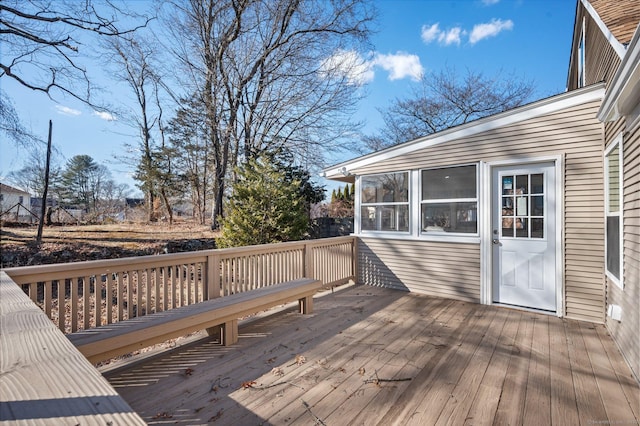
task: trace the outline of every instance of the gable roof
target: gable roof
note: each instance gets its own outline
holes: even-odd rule
[[[632,38],[637,26],[640,21],[640,2],[637,0],[585,0],[585,2],[590,4],[605,25],[618,42],[625,45],[629,43]]]
[[[604,82],[547,98],[507,111],[467,123],[436,133],[400,144],[380,151],[334,165],[323,170],[324,178],[345,181],[352,181],[353,177],[349,171],[402,155],[408,154],[425,148],[509,125],[562,110],[567,108],[602,99],[604,95]]]
[[[3,193],[18,193],[27,195],[31,195],[28,192],[21,189],[10,186],[3,183],[0,183],[0,192]]]

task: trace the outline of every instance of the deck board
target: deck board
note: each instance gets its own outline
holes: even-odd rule
[[[551,410],[551,416],[552,424],[563,425],[568,425],[579,424],[577,409],[575,390],[572,377],[572,368],[568,350],[567,329],[566,322],[553,320],[549,322],[549,335],[550,347],[554,349],[550,351],[550,372],[551,382],[550,386]]]
[[[379,288],[355,286],[314,299],[314,314],[305,317],[289,310],[241,325],[239,343],[227,348],[210,339],[199,341],[138,364],[105,374],[117,391],[149,424],[182,423],[302,425],[309,424],[353,425],[390,424],[574,424],[601,421],[638,423],[638,412],[633,406],[640,397],[640,389],[603,327],[546,315],[443,299]]]

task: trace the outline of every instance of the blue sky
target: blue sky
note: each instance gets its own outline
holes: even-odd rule
[[[359,105],[356,118],[366,122],[365,132],[372,133],[382,125],[378,109],[387,107],[393,99],[407,97],[420,75],[453,67],[461,74],[467,69],[483,72],[488,78],[499,72],[532,81],[536,89],[534,100],[562,92],[565,88],[576,4],[576,0],[463,0],[459,1],[415,0],[377,0],[376,5],[380,14],[372,41],[372,51],[359,53],[357,59],[362,65],[356,78],[365,96]],[[0,89],[10,96],[25,125],[45,140],[48,120],[53,120],[53,140],[61,155],[57,158],[60,164],[77,154],[87,154],[110,169],[115,180],[135,187],[130,175],[131,167],[113,157],[123,151],[125,143],[134,143],[135,134],[117,116],[95,111],[79,102],[59,97],[54,102],[45,95],[22,88],[3,77],[0,81]],[[0,142],[0,178],[23,166],[26,155],[3,138]],[[111,103],[126,107],[128,96],[109,80],[102,64],[96,63],[91,75],[110,92]],[[356,155],[347,153],[329,161],[342,161]]]

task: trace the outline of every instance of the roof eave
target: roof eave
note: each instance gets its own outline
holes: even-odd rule
[[[632,114],[638,106],[640,98],[640,24],[636,29],[627,49],[627,52],[610,84],[598,114],[598,119],[604,122],[617,120],[622,116]]]
[[[324,169],[322,175],[328,179],[345,181],[345,177],[353,176],[353,171],[362,167],[432,146],[459,139],[495,129],[585,103],[602,99],[604,95],[604,82],[589,86],[537,101],[514,109],[458,126],[373,153],[337,164]]]

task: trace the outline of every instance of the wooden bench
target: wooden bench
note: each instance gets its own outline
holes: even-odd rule
[[[313,296],[322,286],[321,281],[309,278],[302,278],[270,286],[209,300],[202,302],[82,331],[68,335],[69,339],[90,362],[95,363],[199,330],[206,329],[210,335],[220,332],[222,345],[230,345],[238,341],[238,318],[259,312],[277,305],[298,300],[301,314],[311,313],[313,309]]]

